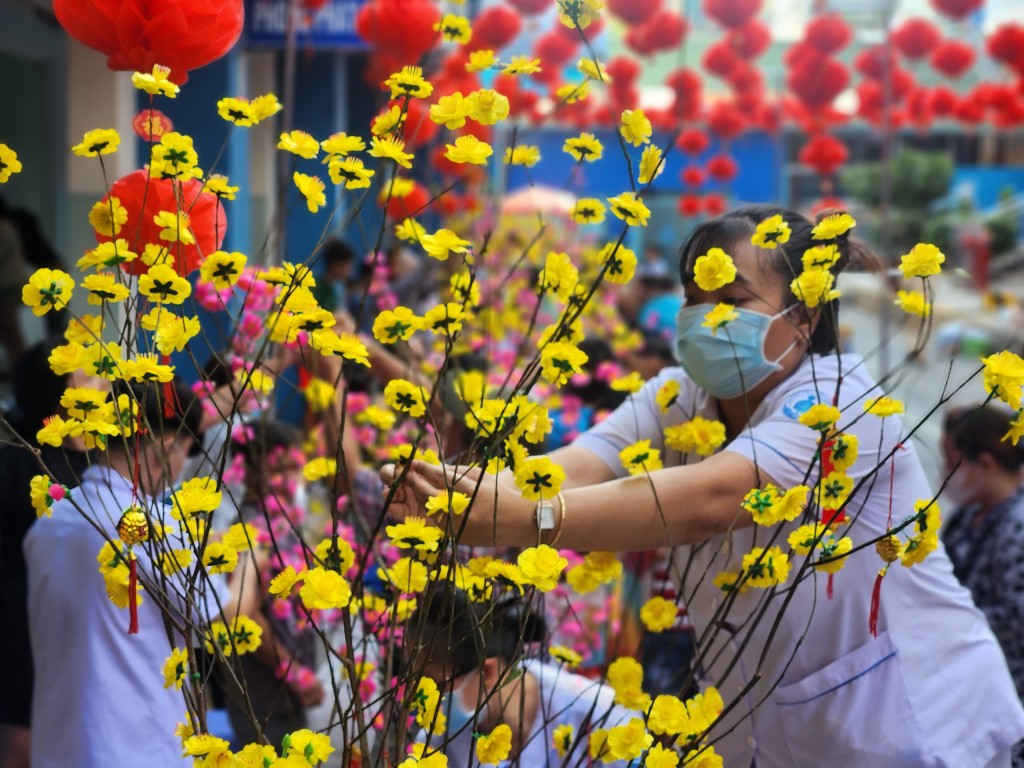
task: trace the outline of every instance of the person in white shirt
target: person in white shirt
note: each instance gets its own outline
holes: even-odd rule
[[[138,634],[128,634],[128,612],[111,603],[96,558],[108,537],[117,542],[117,523],[134,499],[151,517],[168,480],[180,472],[200,419],[199,407],[189,389],[176,385],[180,411],[173,417],[164,416],[160,385],[132,388],[140,401],[140,415],[150,434],[138,441],[113,438],[100,462],[86,469],[70,497],[53,503],[52,518],[40,518],[31,526],[23,545],[28,569],[30,634],[35,670],[32,712],[31,766],[41,768],[185,765],[175,725],[185,719],[185,700],[173,686],[165,690],[162,668],[173,647],[191,647],[191,643],[166,627],[157,596],[141,588],[159,575],[142,546],[135,547],[139,576]],[[132,480],[138,451],[138,489],[134,495]]]
[[[700,225],[681,251],[680,268],[686,299],[678,317],[677,353],[682,367],[664,370],[606,420],[551,457],[565,470],[560,546],[583,551],[648,549],[669,544],[681,547],[677,571],[681,595],[695,627],[703,676],[720,689],[727,711],[710,732],[715,748],[729,768],[809,768],[828,765],[880,768],[903,766],[1009,767],[1011,745],[1024,737],[1024,714],[996,640],[965,589],[957,583],[942,545],[922,562],[906,569],[896,564],[882,584],[874,633],[869,626],[875,578],[883,563],[872,547],[852,554],[832,580],[807,566],[776,588],[729,591],[712,582],[716,573],[743,571],[742,558],[755,547],[779,546],[791,556],[794,574],[808,559],[791,552],[786,539],[800,523],[811,523],[816,516],[771,527],[756,526],[741,505],[749,490],[771,483],[782,489],[816,485],[822,472],[819,434],[798,420],[814,404],[835,404],[842,413],[836,428],[859,439],[859,458],[846,472],[860,488],[851,498],[839,535],[851,535],[855,546],[882,537],[915,512],[915,502],[934,498],[899,416],[863,414],[864,401],[884,394],[858,356],[837,352],[838,310],[833,300],[810,309],[793,295],[790,284],[803,268],[802,257],[816,245],[810,222],[798,214],[771,206],[750,206]],[[482,481],[462,541],[530,546],[544,540],[534,503],[523,498],[510,480]],[[725,441],[709,457],[668,449],[663,429],[699,416],[724,423]],[[416,463],[397,496],[392,516],[414,515],[429,496],[452,481],[453,469]],[[695,281],[695,262],[715,247],[732,255],[736,279],[715,290],[703,290]],[[661,453],[666,468],[628,477],[619,451],[644,438]],[[791,231],[787,243],[768,249],[751,242],[757,226],[779,215]],[[839,250],[833,275],[864,251],[843,233],[833,241]],[[733,305],[738,317],[714,333],[707,313],[720,302]],[[454,489],[473,494],[480,470],[460,471]],[[675,403],[662,410],[656,397],[664,385],[679,386]],[[393,480],[392,467],[383,468],[382,478]]]
[[[500,723],[511,728],[512,746],[507,758],[498,765],[535,768],[588,764],[588,740],[592,729],[607,729],[626,723],[634,715],[614,703],[615,692],[603,683],[569,672],[562,662],[523,658],[524,649],[545,640],[545,620],[528,609],[521,598],[506,598],[495,603],[471,604],[462,592],[444,596],[435,592],[426,603],[424,620],[415,636],[423,639],[411,653],[414,673],[432,678],[445,698],[441,711],[446,719],[444,733],[427,736],[430,726],[418,738],[446,755],[450,768],[468,768],[480,764],[475,755],[476,734],[490,734]],[[556,746],[557,727],[570,725],[572,733]],[[611,761],[612,768],[621,768],[626,762]]]

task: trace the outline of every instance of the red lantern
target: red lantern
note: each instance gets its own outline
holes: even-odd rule
[[[691,69],[682,68],[675,70],[668,75],[665,82],[675,93],[675,98],[672,108],[673,115],[680,120],[688,120],[695,119],[700,113],[702,102],[702,82],[699,74]]]
[[[484,49],[500,50],[514,40],[519,34],[521,27],[521,20],[519,14],[507,5],[499,3],[484,9],[476,18],[472,26],[472,37],[465,47],[469,51]]]
[[[931,0],[933,6],[941,13],[957,20],[961,19],[980,8],[983,4],[983,0]]]
[[[628,25],[635,25],[643,22],[656,11],[660,8],[662,0],[608,0],[608,10]]]
[[[905,21],[892,31],[891,38],[892,42],[905,57],[916,60],[927,56],[941,40],[941,34],[936,25],[926,19],[920,18],[912,18]]]
[[[166,133],[173,130],[173,123],[161,110],[147,108],[142,110],[133,118],[132,125],[134,132],[145,142],[159,142],[161,137]]]
[[[440,127],[429,118],[429,105],[418,99],[410,99],[406,111],[406,126],[404,134],[404,140],[409,148],[417,148],[429,143],[437,134]],[[401,103],[397,101],[391,105],[398,105]]]
[[[605,70],[614,83],[632,84],[639,75],[641,70],[640,64],[633,58],[623,55],[617,55],[607,62]]]
[[[701,211],[702,207],[702,203],[701,199],[697,194],[687,193],[680,196],[677,205],[679,212],[685,217],[691,218],[697,216]]]
[[[520,80],[517,76],[509,74],[499,74],[494,81],[493,89],[509,98],[511,116],[519,116],[528,111],[540,99],[539,94],[533,91],[520,86]]]
[[[686,129],[681,132],[678,137],[676,142],[676,146],[685,153],[691,155],[699,155],[706,151],[710,145],[710,138],[703,132],[696,129]]]
[[[392,196],[385,206],[386,214],[390,218],[398,220],[422,214],[423,210],[431,200],[430,195],[422,185],[414,181],[413,186],[409,194],[403,197]],[[384,206],[385,200],[378,199],[378,204]]]
[[[753,19],[741,26],[728,31],[726,39],[730,47],[737,56],[749,60],[755,59],[761,56],[771,45],[771,34],[767,25],[757,19]]]
[[[764,77],[759,69],[742,60],[739,65],[729,74],[728,81],[738,97],[747,94],[754,96],[758,102],[766,91]]]
[[[524,16],[531,16],[540,14],[544,12],[553,5],[553,0],[509,0],[510,4]]]
[[[623,41],[628,48],[644,56],[650,55],[655,52],[655,46],[653,41],[650,37],[649,30],[645,25],[635,25],[628,27],[623,37]]]
[[[714,218],[723,214],[727,208],[727,203],[726,199],[723,195],[716,193],[710,193],[705,195],[702,201],[702,207],[705,213],[710,217]]]
[[[959,40],[945,40],[935,47],[931,54],[930,61],[933,68],[951,78],[958,78],[971,68],[974,62],[976,55],[972,46]]]
[[[818,109],[828,105],[847,87],[850,75],[845,65],[833,59],[825,59],[818,66],[803,66],[791,69],[787,81],[790,90],[810,109]]]
[[[370,0],[361,7],[356,15],[355,26],[358,35],[375,46],[378,51],[394,52],[389,55],[400,55],[405,64],[416,60],[434,45],[437,36],[434,27],[442,18],[436,5],[429,0]]]
[[[753,120],[754,124],[763,131],[770,134],[774,134],[781,128],[783,112],[778,103],[762,103],[756,110],[753,116]]]
[[[702,67],[709,72],[723,79],[728,78],[731,72],[743,62],[736,54],[727,39],[714,42],[706,49],[701,61]]]
[[[1016,23],[1006,23],[999,26],[988,38],[986,42],[986,48],[990,56],[994,59],[1008,65],[1013,66],[1024,56],[1024,25]]]
[[[563,36],[554,31],[550,31],[537,39],[534,49],[535,54],[541,61],[543,66],[554,69],[558,69],[572,59],[576,52],[577,47]]]
[[[927,128],[931,123],[934,117],[934,113],[932,107],[932,98],[930,89],[922,87],[912,89],[906,98],[906,105],[907,111],[913,123],[921,129]]]
[[[747,124],[745,116],[733,105],[727,102],[717,102],[708,112],[707,120],[710,130],[724,140],[732,139],[744,131]]]
[[[813,68],[828,58],[816,48],[808,43],[805,39],[788,48],[783,55],[783,61],[786,66],[791,69],[801,67]]]
[[[827,134],[818,134],[810,139],[799,154],[799,162],[814,169],[822,176],[829,176],[847,160],[848,154],[846,146],[836,138]]]
[[[738,171],[738,167],[734,159],[727,155],[722,154],[714,156],[707,161],[706,168],[709,175],[718,182],[726,183],[734,179]]]
[[[698,188],[704,183],[706,175],[704,170],[697,166],[690,166],[681,171],[680,175],[680,179],[684,185],[694,188]]]
[[[172,266],[183,277],[199,267],[205,256],[221,247],[226,231],[227,221],[224,207],[215,194],[203,191],[203,182],[193,179],[181,185],[180,210],[188,214],[195,243],[187,246],[176,243],[162,243],[159,232],[164,228],[153,220],[162,211],[179,212],[179,200],[175,189],[176,183],[169,180],[149,178],[147,170],[138,170],[115,181],[110,190],[110,196],[118,198],[128,214],[128,224],[117,236],[128,241],[130,249],[140,254],[146,244],[166,244],[175,258]],[[150,268],[139,259],[124,264],[123,269],[131,274],[144,274]],[[97,235],[97,242],[110,242],[113,238]]]
[[[953,116],[959,121],[970,124],[977,124],[983,122],[985,118],[986,112],[984,104],[977,97],[975,93],[971,93],[958,100],[958,102],[953,112]]]
[[[930,110],[938,117],[947,117],[954,113],[957,106],[959,98],[955,91],[947,86],[943,85],[934,86],[930,91]]]
[[[812,205],[810,213],[812,217],[817,217],[820,213],[828,211],[837,212],[847,211],[848,207],[843,199],[836,197],[828,196],[821,198]]]
[[[680,46],[688,30],[688,26],[684,19],[676,12],[666,9],[660,9],[650,16],[647,21],[642,25],[651,46],[655,50],[674,50]]]
[[[896,65],[896,56],[890,49],[882,45],[874,45],[861,50],[854,59],[854,68],[865,77],[874,80],[882,80],[887,66],[894,69]]]
[[[242,0],[163,0],[157,3],[146,0],[53,0],[53,11],[62,27],[73,37],[86,45],[107,55],[109,69],[150,72],[156,63],[171,68],[170,79],[179,84],[187,81],[188,73],[223,56],[239,38],[243,27],[244,11]]]
[[[702,6],[705,14],[713,19],[721,25],[730,28],[741,27],[753,18],[761,9],[763,0],[703,0]]]
[[[805,33],[805,38],[809,45],[825,55],[830,55],[839,51],[846,47],[852,39],[852,31],[844,19],[836,13],[826,13],[817,16],[808,23]]]
[[[614,85],[608,89],[611,106],[616,113],[620,113],[624,110],[637,108],[640,96],[639,90],[635,85],[621,86]]]

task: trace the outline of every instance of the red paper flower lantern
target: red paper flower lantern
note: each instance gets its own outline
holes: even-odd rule
[[[957,105],[953,111],[953,116],[961,122],[969,124],[977,124],[984,121],[986,114],[986,110],[984,104],[977,98],[976,94],[972,93],[959,99]]]
[[[537,39],[534,49],[534,53],[541,61],[543,66],[555,69],[559,68],[572,59],[576,52],[577,46],[563,36],[552,30]]]
[[[525,16],[531,16],[541,14],[550,8],[553,4],[553,0],[509,0],[509,3],[521,14]]]
[[[968,44],[958,40],[945,40],[935,47],[931,54],[930,61],[933,68],[951,78],[958,78],[970,69],[974,62],[976,55],[974,48]]]
[[[846,146],[839,139],[827,134],[818,134],[810,139],[799,154],[799,162],[812,168],[824,177],[830,175],[847,160],[848,154]]]
[[[632,84],[640,74],[641,70],[640,64],[633,58],[623,55],[617,55],[608,61],[606,65],[605,70],[615,84]]]
[[[691,218],[699,215],[702,209],[702,203],[701,199],[698,195],[691,193],[680,195],[677,205],[679,211],[684,217]]]
[[[779,104],[775,103],[768,104],[763,102],[755,111],[753,117],[753,124],[763,131],[770,134],[774,134],[781,128],[782,122],[782,110]]]
[[[680,46],[688,30],[688,26],[685,20],[677,13],[668,9],[660,9],[651,15],[642,27],[653,50],[674,50]]]
[[[836,13],[827,13],[816,16],[808,24],[805,31],[806,42],[824,55],[830,55],[839,51],[846,47],[852,39],[852,31],[846,21]]]
[[[771,46],[771,33],[767,25],[757,19],[753,19],[742,26],[729,30],[726,38],[730,47],[736,55],[744,59],[750,60],[758,58]]]
[[[944,85],[939,85],[930,89],[929,97],[930,107],[931,111],[938,117],[949,117],[955,110],[959,100],[957,93],[952,89]]]
[[[745,116],[733,105],[727,102],[718,102],[708,112],[707,120],[710,130],[721,138],[727,140],[736,137],[745,130],[747,123]]]
[[[936,10],[945,15],[958,20],[963,18],[977,10],[983,5],[983,0],[931,0],[933,6]]]
[[[718,193],[709,193],[703,197],[701,202],[703,210],[709,217],[714,218],[723,214],[727,208],[727,202],[725,197]]]
[[[650,39],[649,30],[645,25],[635,25],[628,27],[623,37],[623,41],[627,47],[639,54],[646,56],[653,54],[655,51],[654,41]]]
[[[668,75],[665,82],[675,93],[675,98],[672,108],[673,115],[679,120],[688,120],[696,118],[700,114],[702,103],[702,83],[700,75],[692,69],[683,68],[675,70]]]
[[[808,43],[805,39],[789,47],[783,55],[783,61],[786,66],[791,69],[801,67],[813,68],[823,62],[827,57],[816,48]]]
[[[902,23],[892,31],[891,38],[892,42],[905,57],[916,60],[927,56],[941,40],[941,34],[937,26],[928,20],[921,18],[911,18]]]
[[[894,69],[897,63],[895,54],[888,48],[882,45],[874,45],[861,50],[854,59],[854,69],[865,77],[875,80],[882,80],[887,66]]]
[[[738,167],[734,159],[728,155],[723,154],[714,156],[708,160],[705,166],[710,177],[719,182],[726,183],[734,179],[738,172]]]
[[[429,0],[371,0],[361,7],[356,15],[355,26],[358,35],[375,46],[378,51],[395,52],[390,55],[400,55],[404,63],[415,61],[434,45],[437,35],[433,27],[441,20],[441,14],[436,5]]]
[[[128,214],[127,224],[117,236],[127,241],[132,251],[140,254],[146,244],[166,244],[175,258],[171,266],[183,277],[199,267],[205,256],[221,247],[226,232],[227,220],[224,207],[215,194],[203,191],[203,182],[192,179],[181,185],[180,210],[188,215],[195,243],[189,246],[164,242],[159,238],[163,227],[154,222],[154,218],[162,211],[178,212],[179,204],[173,181],[149,178],[147,170],[138,170],[115,181],[110,190],[110,196],[117,197]],[[149,267],[139,259],[124,264],[123,269],[131,274],[145,274]],[[97,235],[97,242],[111,242],[113,238]]]
[[[472,37],[465,47],[469,51],[484,49],[500,50],[514,40],[519,34],[522,24],[519,14],[507,5],[499,3],[484,9],[476,18],[472,26]]]
[[[609,11],[628,25],[635,25],[643,22],[661,7],[662,0],[609,0],[607,6]]]
[[[694,188],[698,188],[704,183],[706,176],[705,171],[701,168],[697,166],[690,166],[681,171],[680,175],[680,179],[684,185]]]
[[[703,0],[702,6],[705,14],[723,26],[730,28],[741,27],[753,18],[761,9],[763,0]]]
[[[427,190],[414,180],[412,189],[409,194],[403,197],[392,196],[384,205],[384,200],[378,200],[379,204],[385,207],[386,214],[389,218],[398,220],[422,214],[424,207],[428,205],[431,198]]]
[[[1000,25],[988,38],[986,42],[986,50],[992,58],[1010,66],[1015,66],[1024,55],[1024,25],[1012,22]]]
[[[133,118],[132,125],[134,131],[144,142],[158,142],[164,134],[173,130],[173,122],[160,110],[147,108],[142,110]]]
[[[714,42],[706,49],[701,61],[702,67],[709,72],[723,79],[728,78],[732,71],[744,61],[737,55],[727,39]]]
[[[510,106],[510,115],[519,116],[527,112],[536,104],[540,97],[538,93],[520,86],[520,80],[517,76],[509,74],[500,74],[495,78],[493,88],[508,98]]]
[[[710,138],[703,132],[696,129],[687,129],[680,132],[675,145],[683,152],[690,155],[699,155],[706,151],[710,145]]]
[[[417,99],[410,99],[406,109],[406,126],[404,134],[404,139],[408,147],[417,148],[429,143],[437,134],[440,127],[429,118],[429,105]],[[394,104],[401,105],[397,100]]]
[[[791,69],[786,82],[791,90],[810,110],[818,109],[829,105],[848,85],[850,76],[847,67],[834,59],[826,59],[816,66],[803,66]]]
[[[159,3],[148,0],[53,0],[53,11],[60,24],[70,35],[86,45],[107,55],[109,69],[150,72],[156,63],[171,68],[170,79],[179,84],[187,81],[189,71],[205,65],[223,56],[239,38],[243,27],[244,9],[242,0],[163,0]]]

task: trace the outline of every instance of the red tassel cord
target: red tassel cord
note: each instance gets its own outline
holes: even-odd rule
[[[130,635],[137,634],[139,630],[138,621],[137,598],[137,569],[135,556],[129,552],[129,572],[128,601],[129,615],[130,619],[128,633]]]
[[[873,637],[877,636],[878,621],[880,610],[880,593],[882,582],[889,568],[890,564],[898,558],[900,553],[900,545],[898,539],[890,534],[876,543],[876,551],[886,564],[883,568],[879,570],[874,583],[869,613],[869,630]],[[891,531],[894,490],[895,464],[895,453],[894,451],[890,477],[889,502],[887,525],[887,531]],[[903,450],[903,443],[897,443],[896,450]]]
[[[888,565],[878,571],[874,584],[872,592],[869,616],[869,630],[873,638],[877,636],[878,617],[880,609],[880,593],[882,581],[888,568]]]
[[[162,392],[163,396],[164,418],[171,419],[181,412],[181,407],[178,401],[177,394],[172,380],[163,383]],[[171,361],[170,355],[161,355],[161,364],[169,365]]]

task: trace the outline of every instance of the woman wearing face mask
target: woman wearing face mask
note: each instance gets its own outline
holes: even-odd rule
[[[461,541],[526,546],[557,540],[560,547],[586,551],[678,547],[673,571],[696,632],[701,674],[722,693],[727,710],[710,734],[726,766],[773,768],[812,766],[1009,766],[1011,745],[1024,737],[1024,714],[997,643],[967,591],[956,582],[942,546],[911,568],[894,567],[873,610],[872,592],[882,560],[870,549],[852,554],[832,581],[811,568],[797,584],[792,576],[774,588],[729,589],[741,573],[751,579],[766,561],[750,556],[756,547],[780,546],[796,568],[805,561],[786,542],[797,526],[829,511],[824,506],[769,528],[757,526],[742,505],[747,493],[770,483],[782,490],[817,485],[822,473],[819,433],[799,420],[812,406],[834,404],[842,411],[835,427],[859,440],[858,458],[845,472],[859,488],[837,533],[861,544],[885,536],[890,526],[915,513],[915,503],[933,498],[927,480],[898,416],[864,415],[864,402],[884,394],[856,355],[838,353],[838,302],[800,302],[791,287],[806,263],[828,255],[824,268],[833,275],[872,256],[853,241],[839,215],[816,226],[798,214],[772,206],[744,207],[698,226],[680,252],[680,269],[686,300],[678,316],[677,352],[681,367],[666,369],[601,423],[550,457],[566,472],[561,495],[545,508],[523,497],[509,477],[477,483],[480,470],[444,468],[417,463],[397,493],[392,516],[413,515],[441,486],[478,494]],[[670,448],[664,430],[698,417],[722,422],[724,439],[684,451]],[[619,453],[642,439],[658,450],[665,467],[631,477]],[[735,278],[714,287],[703,271],[716,248],[731,256]],[[731,305],[737,315],[723,329],[708,314],[720,304]],[[390,483],[395,473],[386,466],[381,475]]]
[[[299,535],[307,510],[303,505],[304,487],[299,433],[287,424],[265,417],[241,428],[235,438],[237,455],[242,456],[245,496],[240,511],[241,519],[255,531],[252,557],[243,556],[231,575],[232,613],[251,617],[263,629],[261,645],[252,653],[227,659],[235,673],[221,675],[228,698],[226,709],[238,743],[260,741],[260,732],[269,744],[278,745],[285,734],[308,726],[305,710],[322,703],[326,691],[315,673],[317,638],[307,625],[306,615],[297,599],[276,599],[268,592],[272,578],[290,565],[297,572],[305,568],[305,552]],[[235,680],[244,681],[248,702],[242,695]],[[260,728],[251,721],[254,714]]]
[[[947,472],[953,472],[943,492],[957,507],[942,536],[956,575],[971,592],[977,606],[983,611],[1003,649],[1020,696],[1024,699],[1024,444],[1001,439],[1011,428],[1015,413],[994,404],[950,410],[945,418],[943,444]],[[1024,765],[1024,754],[1020,754],[1015,765]]]
[[[537,768],[587,764],[588,737],[593,729],[607,729],[628,722],[632,714],[614,704],[615,693],[610,687],[567,671],[564,661],[523,660],[524,650],[545,640],[544,619],[530,611],[517,596],[486,604],[470,603],[462,593],[432,595],[412,638],[413,675],[432,678],[444,698],[440,711],[444,714],[444,732],[428,737],[436,723],[428,719],[418,739],[445,753],[450,767],[480,764],[474,753],[477,734],[491,734],[498,725],[507,725],[511,731],[511,750],[498,765]],[[612,761],[610,766],[624,766],[623,761]]]

